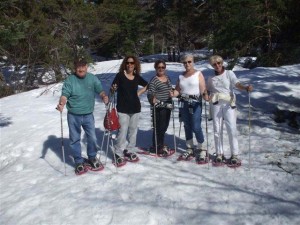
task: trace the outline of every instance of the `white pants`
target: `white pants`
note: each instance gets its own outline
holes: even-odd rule
[[[236,121],[236,109],[232,109],[229,102],[222,100],[220,100],[218,104],[214,105],[211,105],[212,107],[213,129],[214,127],[214,137],[216,152],[218,154],[224,154],[223,143],[223,117],[225,124],[228,135],[231,152],[232,155],[238,155],[239,151],[238,146],[237,136]]]
[[[121,127],[118,132],[116,143],[115,147],[116,151],[122,151],[125,149],[132,150],[136,145],[136,141],[138,126],[139,117],[140,113],[130,114],[122,113],[118,113],[119,119],[119,120]],[[127,142],[127,138],[128,136],[128,140]]]

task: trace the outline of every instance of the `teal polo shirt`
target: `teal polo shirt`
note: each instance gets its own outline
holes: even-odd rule
[[[94,111],[95,99],[95,94],[100,94],[103,90],[102,85],[99,79],[94,75],[88,72],[84,78],[77,77],[75,74],[70,75],[64,82],[62,89],[62,96],[65,96],[67,98],[67,102],[66,106],[68,110],[68,112],[79,115],[89,114]]]

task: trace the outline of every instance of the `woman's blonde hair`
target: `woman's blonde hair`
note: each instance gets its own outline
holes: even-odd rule
[[[221,56],[217,55],[214,55],[210,57],[209,60],[211,66],[216,63],[221,62],[219,63],[223,64],[223,58]]]

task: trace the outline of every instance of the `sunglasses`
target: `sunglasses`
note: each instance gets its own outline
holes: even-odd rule
[[[126,62],[126,65],[130,65],[128,64],[133,65],[136,63],[134,62]]]
[[[190,64],[192,63],[192,61],[186,61],[182,63],[185,64],[183,65]]]
[[[215,66],[220,65],[221,65],[221,62],[217,62],[211,65]]]
[[[158,67],[155,69],[165,69],[165,67],[161,66],[162,67]]]

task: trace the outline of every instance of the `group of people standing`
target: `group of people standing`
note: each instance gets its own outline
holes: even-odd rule
[[[117,93],[117,110],[121,127],[118,132],[115,148],[117,162],[121,163],[124,157],[134,161],[137,157],[135,151],[139,117],[141,110],[139,96],[147,91],[147,96],[152,109],[153,134],[151,151],[163,156],[169,155],[170,149],[164,143],[164,137],[169,125],[171,113],[174,107],[172,98],[177,97],[179,101],[179,111],[183,121],[186,141],[186,151],[181,155],[181,159],[188,159],[195,156],[198,162],[207,160],[207,149],[203,148],[204,136],[201,126],[202,100],[210,102],[212,114],[216,155],[216,162],[222,162],[224,156],[222,131],[224,119],[229,139],[231,154],[230,163],[235,164],[239,162],[238,156],[239,152],[237,138],[235,100],[234,88],[249,91],[253,90],[252,85],[242,85],[233,72],[224,68],[222,57],[215,55],[210,58],[210,63],[214,70],[214,75],[209,77],[206,84],[203,74],[194,68],[194,56],[186,55],[181,59],[185,70],[179,77],[175,88],[172,88],[171,80],[166,73],[166,62],[158,59],[154,64],[156,75],[148,82],[141,77],[141,66],[138,58],[134,56],[126,56],[120,66],[119,70],[112,83],[110,90]],[[106,105],[109,100],[103,89],[99,80],[87,72],[87,62],[78,60],[75,64],[75,73],[67,78],[63,85],[62,92],[57,108],[61,113],[65,104],[67,105],[70,142],[70,146],[75,162],[75,174],[85,173],[85,162],[95,171],[102,163],[96,158],[96,139],[93,114],[94,104],[94,92],[98,93]],[[88,160],[86,161],[81,157],[80,140],[81,126],[87,135],[87,150]],[[197,143],[192,142],[194,134]]]

